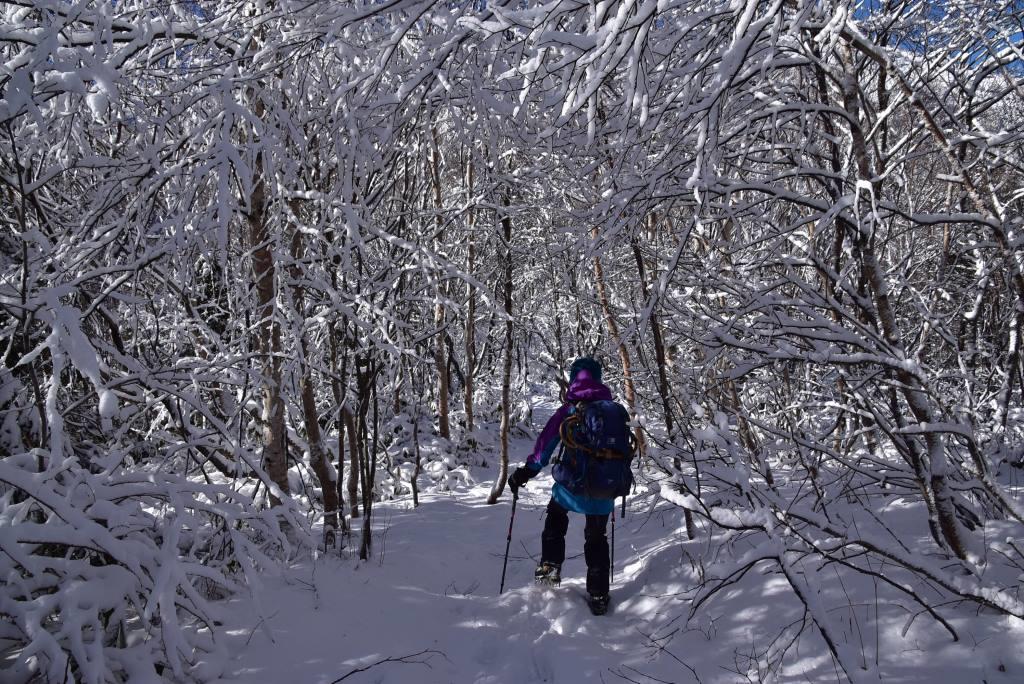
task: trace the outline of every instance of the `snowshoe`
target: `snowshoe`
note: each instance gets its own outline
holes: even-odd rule
[[[535,582],[538,584],[552,586],[560,586],[560,565],[547,562],[541,562],[538,566],[535,572]]]
[[[610,603],[610,597],[607,593],[603,595],[590,595],[588,599],[588,605],[593,615],[597,616],[604,615],[608,611]]]

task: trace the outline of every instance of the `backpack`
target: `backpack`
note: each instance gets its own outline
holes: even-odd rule
[[[555,480],[567,488],[571,493],[597,499],[612,499],[628,494],[633,483],[631,463],[636,451],[635,439],[629,427],[629,414],[621,404],[610,400],[579,402],[573,411],[562,423],[560,430],[563,451],[553,469]]]

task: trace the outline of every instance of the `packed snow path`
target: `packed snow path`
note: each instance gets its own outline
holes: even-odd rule
[[[415,510],[409,497],[374,505],[374,548],[370,561],[359,562],[354,548],[296,566],[285,576],[267,579],[254,591],[255,601],[242,596],[231,609],[230,650],[236,657],[231,681],[273,684],[328,684],[348,675],[346,682],[493,684],[537,682],[625,682],[617,673],[647,682],[657,647],[641,633],[651,631],[651,617],[661,625],[686,612],[687,604],[675,595],[686,589],[678,583],[657,582],[658,598],[644,594],[638,575],[652,582],[647,566],[652,554],[671,553],[675,560],[657,565],[673,574],[681,561],[678,511],[666,506],[656,517],[646,512],[618,520],[611,614],[593,617],[586,606],[583,517],[571,513],[562,583],[558,588],[535,587],[532,575],[539,558],[540,534],[552,482],[549,468],[520,491],[504,593],[498,595],[511,507],[511,493],[507,490],[497,505],[486,505],[494,469],[475,470],[480,482],[453,493],[422,494]],[[529,452],[533,440],[516,439],[511,446],[514,468]],[[683,666],[674,661],[654,668],[682,682]],[[545,421],[555,408],[542,401],[534,420]],[[409,656],[409,662],[377,662]],[[358,536],[354,533],[349,545],[357,548]]]
[[[520,496],[504,594],[498,593],[510,508],[509,498],[495,506],[486,506],[487,484],[456,496],[424,495],[420,508],[413,511],[405,501],[377,507],[380,528],[370,562],[326,556],[296,569],[291,577],[268,579],[259,590],[261,601],[238,613],[233,636],[241,653],[235,675],[238,681],[276,683],[331,682],[357,668],[382,660],[430,651],[414,659],[423,663],[385,663],[345,680],[360,682],[599,682],[624,665],[644,668],[652,650],[644,646],[637,615],[658,609],[635,590],[636,557],[628,559],[627,580],[620,569],[613,587],[613,614],[594,618],[585,605],[582,519],[571,518],[563,585],[555,589],[535,588],[532,578],[550,481],[538,478]],[[620,559],[628,556],[628,545],[620,541]]]
[[[699,542],[683,542],[665,516],[634,512],[618,523],[612,613],[594,618],[583,601],[582,519],[571,517],[563,585],[555,590],[532,586],[532,576],[550,480],[537,478],[520,497],[504,595],[497,595],[511,502],[486,506],[486,482],[456,496],[426,495],[415,512],[404,501],[381,505],[377,510],[381,527],[371,561],[361,564],[354,558],[324,557],[297,567],[287,577],[269,578],[257,590],[258,602],[243,597],[231,611],[231,653],[236,656],[231,681],[255,684],[330,684],[359,668],[420,653],[408,663],[387,662],[350,675],[344,682],[398,684],[488,684],[622,682],[685,684],[698,681],[676,657],[695,668],[704,684],[745,682],[735,671],[753,649],[765,646],[773,631],[801,615],[777,578],[761,577],[737,588],[714,612],[715,619],[685,626],[688,603],[681,599],[690,568],[680,549]],[[952,644],[940,638],[910,636],[900,662],[885,668],[885,682],[1012,682],[1021,664],[1013,630],[997,635],[995,623],[974,643]],[[787,655],[787,681],[837,682],[830,659],[811,638],[808,646]],[[680,628],[664,652],[645,634],[663,638]],[[880,638],[897,638],[903,622],[890,625]],[[997,671],[1001,651],[1009,673]]]
[[[386,684],[671,683],[721,684],[765,680],[764,653],[781,629],[800,620],[803,612],[779,575],[752,573],[723,593],[687,624],[688,596],[698,581],[694,559],[714,552],[705,528],[693,542],[685,539],[679,509],[646,495],[633,498],[627,517],[617,523],[611,614],[592,617],[584,601],[583,517],[571,514],[562,587],[551,589],[532,585],[551,480],[548,470],[520,492],[504,594],[498,595],[511,503],[509,491],[496,506],[485,504],[494,470],[480,468],[472,473],[479,481],[450,493],[424,493],[416,510],[408,497],[375,505],[373,558],[360,563],[353,548],[295,565],[280,577],[265,577],[252,595],[235,598],[227,607],[225,620],[232,665],[222,683],[283,684],[382,683]],[[872,622],[868,598],[852,627],[865,642],[891,644],[878,667],[886,684],[986,682],[990,684],[1016,682],[1024,665],[1017,623],[989,617],[972,624],[953,619],[966,638],[955,644],[922,619],[908,625],[904,615]],[[814,628],[787,655],[779,681],[843,682]],[[530,441],[521,439],[513,443],[514,465],[530,450]]]

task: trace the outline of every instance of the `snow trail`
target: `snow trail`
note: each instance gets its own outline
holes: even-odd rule
[[[583,601],[585,566],[582,556],[582,520],[570,520],[564,583],[557,589],[537,588],[531,583],[551,478],[538,478],[520,495],[504,595],[497,596],[510,503],[484,504],[490,484],[480,484],[456,497],[442,494],[424,495],[419,509],[413,511],[404,501],[383,503],[377,507],[378,527],[373,558],[367,562],[327,556],[296,567],[291,577],[273,578],[265,583],[263,603],[266,614],[266,630],[240,600],[231,632],[238,658],[237,681],[255,682],[331,682],[353,669],[389,657],[399,657],[427,650],[438,651],[423,664],[386,663],[347,681],[428,682],[551,682],[600,681],[600,675],[628,660],[644,660],[647,649],[639,649],[632,620],[615,616],[637,602],[614,590],[613,596],[622,598],[611,616],[593,617]]]
[[[457,486],[455,493],[423,493],[417,510],[409,497],[375,504],[373,556],[368,562],[357,561],[355,538],[344,552],[298,563],[282,576],[266,578],[259,590],[262,616],[249,596],[236,598],[224,610],[229,652],[235,655],[230,675],[219,682],[262,684],[404,683],[431,684],[625,683],[734,684],[758,673],[767,681],[836,682],[838,674],[819,635],[808,632],[801,646],[787,654],[782,673],[761,672],[760,659],[775,637],[801,619],[802,609],[777,573],[753,573],[725,591],[688,623],[689,597],[698,582],[697,559],[715,552],[703,525],[697,539],[686,540],[679,508],[650,494],[632,497],[627,517],[617,522],[611,613],[592,617],[584,601],[583,517],[571,513],[561,588],[534,587],[531,575],[539,558],[540,534],[552,481],[548,469],[520,492],[504,594],[497,595],[511,507],[510,492],[495,506],[486,505],[494,469],[474,469],[475,483]],[[880,663],[886,683],[987,681],[1011,682],[1024,665],[1024,657],[1014,645],[1022,636],[1019,626],[989,620],[974,628],[974,643],[952,643],[920,621],[904,636],[905,619],[885,619],[876,624],[880,642],[891,641],[901,654],[899,660]],[[512,446],[513,466],[529,451],[532,441],[518,438]],[[876,639],[866,606],[858,616],[869,639]],[[554,407],[541,403],[535,423],[546,419]],[[989,665],[1004,662],[1006,673]]]

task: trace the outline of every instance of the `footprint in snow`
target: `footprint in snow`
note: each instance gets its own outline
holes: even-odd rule
[[[494,640],[488,638],[476,651],[474,660],[481,665],[493,665],[498,661],[498,657],[501,652],[501,646]]]
[[[534,676],[532,681],[541,682],[554,682],[554,669],[548,657],[542,653],[537,651],[531,651],[531,657],[533,673]]]

